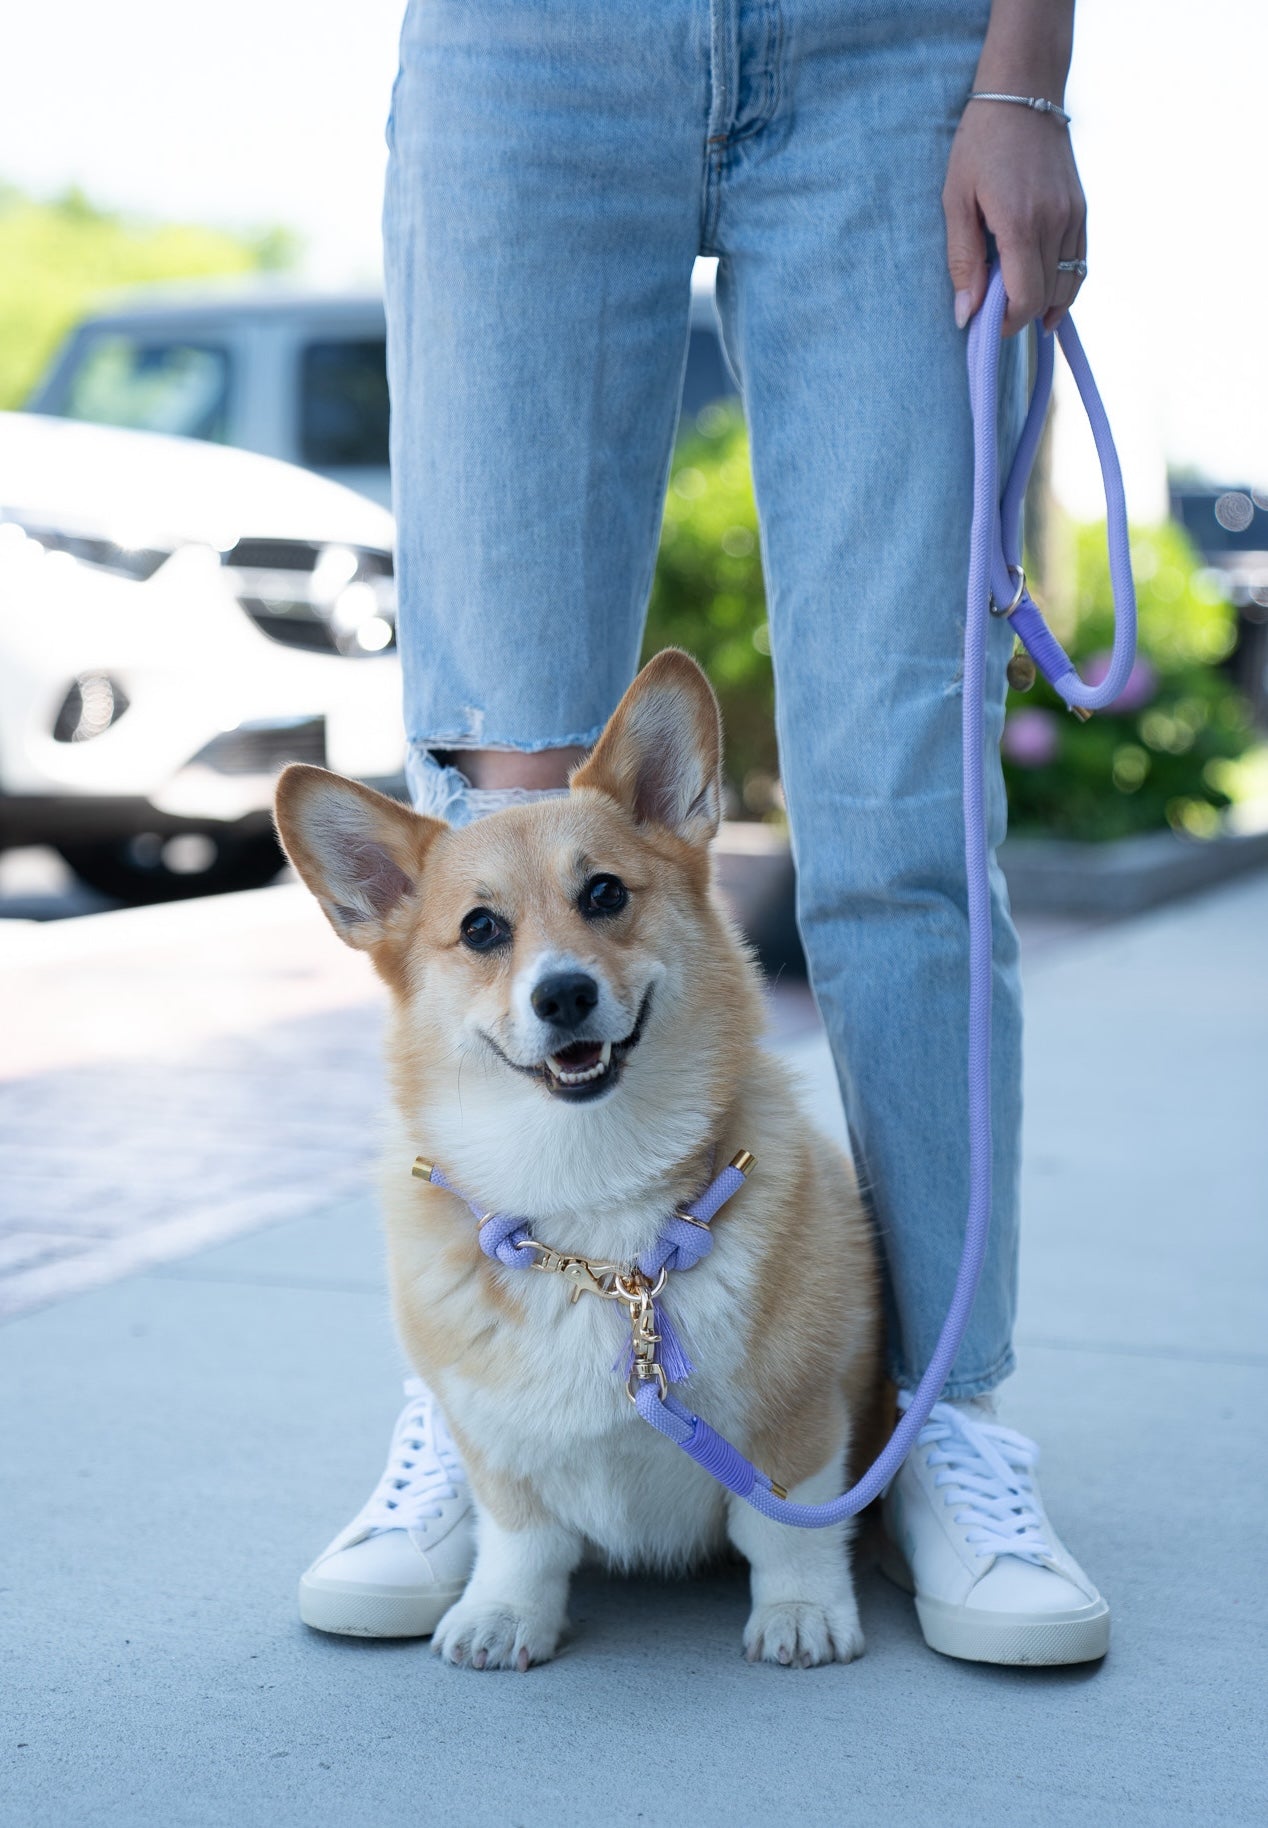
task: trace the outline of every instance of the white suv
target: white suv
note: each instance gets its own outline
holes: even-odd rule
[[[384,310],[376,293],[329,292],[269,279],[150,287],[88,317],[68,336],[28,405],[42,419],[0,418],[0,826],[0,844],[53,841],[84,879],[120,898],[150,899],[266,880],[279,864],[265,814],[271,774],[285,759],[309,757],[361,778],[397,778],[403,750],[394,641]],[[713,261],[699,261],[693,280],[683,415],[735,392],[716,333]]]
[[[53,843],[82,878],[114,897],[138,902],[268,881],[281,865],[268,815],[274,775],[286,760],[306,759],[399,792],[404,750],[395,631],[392,520],[382,507],[351,490],[283,462],[202,442],[23,414],[0,414],[0,844]]]

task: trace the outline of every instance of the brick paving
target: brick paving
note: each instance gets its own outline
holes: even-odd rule
[[[300,888],[284,887],[175,907],[104,913],[51,925],[0,925],[0,1286],[0,1316],[11,1315],[365,1188],[378,1106],[381,1005],[364,962],[337,944]]]

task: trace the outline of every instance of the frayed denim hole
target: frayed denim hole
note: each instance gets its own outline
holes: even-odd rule
[[[409,743],[407,750],[405,772],[412,806],[418,813],[454,824],[463,824],[462,811],[470,784],[465,774],[448,763],[448,751],[435,751],[418,743]]]

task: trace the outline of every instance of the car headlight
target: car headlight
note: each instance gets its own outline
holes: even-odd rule
[[[97,532],[78,531],[63,525],[54,525],[44,516],[0,508],[0,559],[19,553],[29,542],[46,553],[63,554],[90,568],[140,581],[149,579],[171,554],[172,546],[161,548],[120,537],[110,537]]]
[[[244,538],[222,555],[222,562],[239,603],[262,633],[281,644],[348,657],[364,657],[385,653],[395,647],[396,600],[392,552],[383,549],[289,539]]]

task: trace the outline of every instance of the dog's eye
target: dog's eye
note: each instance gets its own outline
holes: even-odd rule
[[[580,898],[581,911],[587,915],[609,915],[617,913],[624,908],[628,900],[628,891],[618,878],[610,874],[601,874],[594,877],[585,885]]]
[[[504,920],[486,908],[479,907],[466,914],[461,923],[460,932],[463,943],[472,950],[483,952],[496,948],[510,939],[510,929]]]

